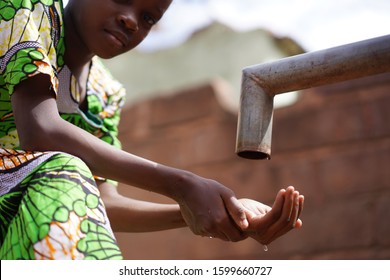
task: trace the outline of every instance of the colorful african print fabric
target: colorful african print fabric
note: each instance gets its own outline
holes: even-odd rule
[[[59,112],[62,118],[116,147],[121,147],[117,136],[120,110],[123,104],[125,95],[123,87],[114,80],[98,59],[94,58],[91,63],[86,90],[88,108],[84,111],[80,109],[80,94],[76,79],[64,62],[65,49],[62,0],[0,0],[0,200],[0,259],[118,259],[122,257],[109,224],[94,177],[86,165],[77,157],[61,152],[33,152],[21,150],[11,105],[11,98],[16,86],[24,80],[39,74],[50,75],[52,92],[56,95]]]

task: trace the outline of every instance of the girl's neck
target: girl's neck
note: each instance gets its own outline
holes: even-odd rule
[[[92,57],[93,59],[94,54],[90,52],[86,46],[81,39],[79,34],[73,22],[71,11],[71,2],[66,7],[64,13],[65,37],[65,63],[72,72],[74,74],[77,76],[87,67],[89,67]]]
[[[79,34],[77,29],[74,24],[72,16],[72,5],[70,1],[64,12],[65,38],[65,63],[72,73],[72,75],[76,78],[77,82],[78,89],[80,93],[79,107],[86,111],[87,105],[86,92],[87,88],[88,74],[92,59],[94,55],[86,46],[83,42]]]

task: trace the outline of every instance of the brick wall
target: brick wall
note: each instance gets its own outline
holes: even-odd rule
[[[271,161],[255,161],[238,158],[234,153],[237,116],[222,106],[218,97],[224,87],[219,80],[137,104],[123,111],[120,136],[125,150],[161,163],[190,170],[198,174],[218,180],[233,189],[239,197],[249,197],[271,204],[278,189],[292,184],[306,196],[305,207],[302,217],[305,227],[288,234],[271,244],[268,252],[264,252],[261,245],[250,239],[237,243],[231,243],[195,236],[187,228],[155,233],[118,233],[117,237],[126,259],[390,259],[390,74],[376,76],[303,91],[298,102],[291,106],[275,110],[273,128],[272,157]],[[120,185],[120,191],[128,196],[160,202],[172,202],[165,198],[129,187]]]

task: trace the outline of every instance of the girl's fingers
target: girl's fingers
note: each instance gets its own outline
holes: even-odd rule
[[[278,193],[275,200],[271,211],[275,211],[277,213],[281,213],[281,210],[283,206],[285,197],[286,190],[285,189],[281,189]]]
[[[286,190],[283,189],[278,192],[275,201],[270,211],[268,212],[264,215],[254,216],[247,216],[250,217],[250,224],[248,228],[248,231],[254,234],[261,235],[268,230],[268,228],[272,226],[272,224],[273,224],[278,221],[282,213],[284,202],[284,198]]]
[[[298,218],[298,214],[301,208],[300,205],[299,193],[291,187],[286,189],[285,202],[283,208],[283,212],[279,220],[272,225],[262,234],[262,238],[266,244],[268,244],[279,237],[285,234],[289,231],[295,227]]]
[[[271,229],[275,229],[275,225],[280,225],[278,226],[282,228],[281,221],[282,220],[286,221],[291,214],[290,211],[292,203],[291,200],[291,196],[294,189],[293,187],[288,187],[287,189],[283,189],[279,191],[276,198],[271,210],[264,216],[260,218],[256,218],[256,217],[251,220],[251,224],[255,225],[255,228],[253,228],[257,233],[261,235],[265,234],[271,230]]]
[[[299,218],[303,209],[304,197],[291,186],[283,190],[279,191],[272,208],[263,218],[258,220],[255,218],[250,220],[257,226],[253,229],[257,232],[251,232],[250,236],[262,244],[268,244],[287,233],[294,228],[299,228],[302,226],[302,222]]]
[[[299,218],[303,210],[304,202],[304,197],[305,196],[301,195],[299,197],[299,211],[298,216]]]
[[[295,227],[296,229],[301,228],[303,224],[302,222],[303,221],[299,219],[299,218],[302,212],[304,204],[304,197],[303,195],[299,195],[299,207],[298,216]]]
[[[286,190],[285,200],[284,202],[283,209],[283,213],[281,218],[286,220],[287,222],[291,221],[294,208],[294,193],[295,189],[292,187],[288,187]]]
[[[247,229],[249,224],[246,215],[246,213],[245,209],[241,203],[236,197],[232,196],[231,197],[225,198],[224,201],[226,209],[230,216],[238,227],[243,230]]]
[[[299,202],[299,192],[297,191],[295,191],[293,197],[293,204],[292,211],[290,217],[290,222],[292,222],[292,227],[294,228],[299,215],[299,207],[300,209]]]

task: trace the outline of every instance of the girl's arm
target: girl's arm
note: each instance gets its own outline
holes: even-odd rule
[[[198,235],[213,236],[225,240],[237,241],[243,238],[241,231],[237,228],[236,224],[243,228],[248,227],[244,209],[231,190],[215,181],[203,178],[192,173],[152,162],[115,148],[87,132],[63,120],[59,115],[54,93],[50,89],[49,77],[41,74],[24,81],[16,87],[12,97],[12,105],[20,141],[21,148],[26,150],[45,151],[60,151],[69,153],[79,157],[86,163],[95,175],[115,180],[120,182],[164,195],[173,199],[178,202],[183,218],[192,231]]]
[[[132,199],[124,196],[120,194],[115,186],[107,182],[98,182],[98,186],[109,217],[112,228],[115,232],[148,232],[172,229],[179,228],[187,226],[181,214],[179,205],[175,204],[164,204],[154,203]]]
[[[163,204],[153,203],[131,199],[119,194],[116,187],[109,183],[103,182],[98,184],[113,230],[117,232],[147,232],[165,230],[178,228],[187,226],[181,215],[179,206],[175,204]],[[262,244],[269,244],[293,229],[302,227],[302,222],[299,218],[303,208],[303,203],[304,197],[291,186],[286,189],[281,189],[276,197],[272,208],[255,200],[247,199],[240,199],[246,209],[249,222],[249,227],[242,237],[249,236]]]

